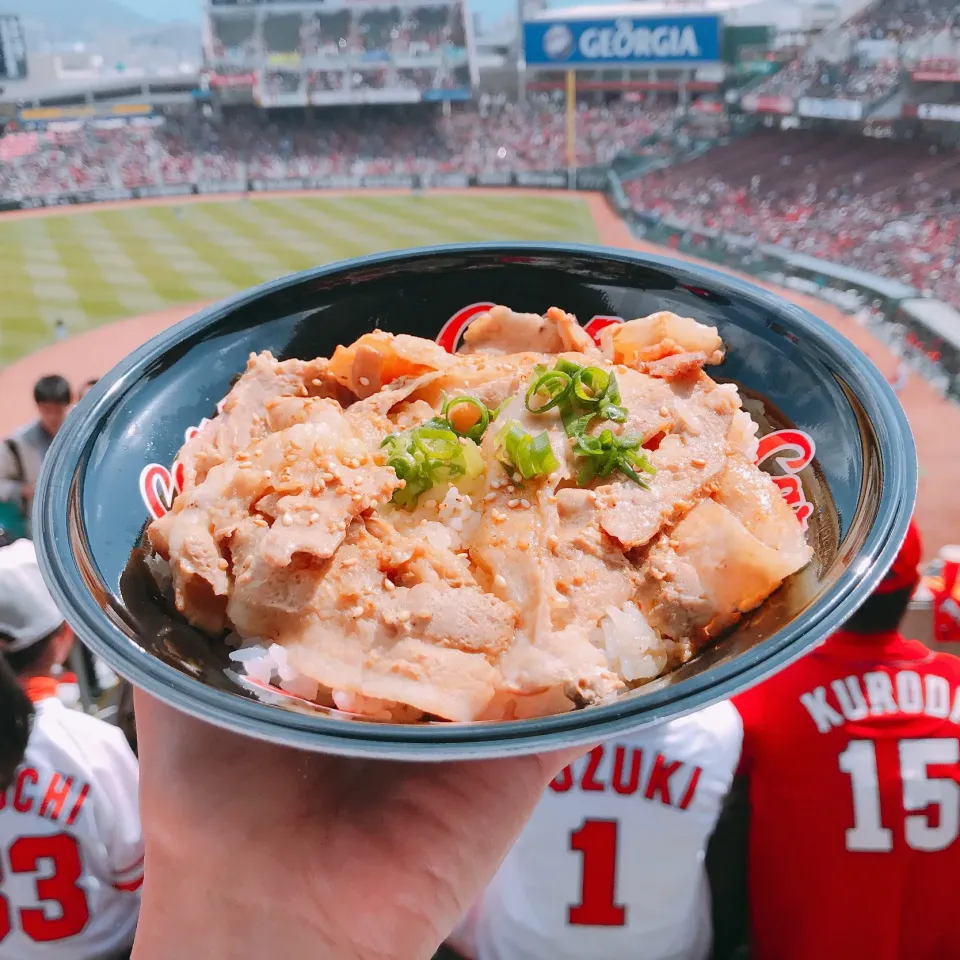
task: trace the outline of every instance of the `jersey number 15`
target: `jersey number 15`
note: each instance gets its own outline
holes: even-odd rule
[[[955,738],[929,738],[925,739],[903,739],[898,742],[899,769],[904,813],[904,840],[910,849],[929,852],[944,850],[956,840],[960,831],[960,786],[954,779],[929,777],[929,766],[956,766],[960,760],[960,742]],[[882,823],[877,755],[874,740],[853,740],[839,756],[839,769],[851,778],[854,826],[846,830],[846,850],[859,852],[891,852],[894,844],[893,831]]]

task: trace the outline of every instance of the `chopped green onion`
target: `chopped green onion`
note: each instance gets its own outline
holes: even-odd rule
[[[525,402],[527,409],[533,413],[543,413],[565,402],[574,383],[570,375],[562,371],[553,370],[541,373],[531,384],[526,393]],[[546,402],[536,406],[532,406],[532,401],[542,395],[547,397]]]
[[[411,432],[411,436],[415,445],[428,457],[443,461],[453,460],[460,451],[459,438],[453,430],[426,426],[421,426]]]
[[[465,437],[477,442],[481,439],[491,419],[491,413],[485,405],[472,396],[463,395],[451,399],[445,402],[442,411],[442,415],[449,423],[451,428],[458,436]],[[458,429],[451,418],[451,411],[461,406],[467,406],[475,408],[478,413],[478,419],[465,431]]]
[[[401,507],[413,507],[420,495],[437,484],[453,482],[455,478],[465,475],[472,479],[482,474],[484,467],[483,460],[475,443],[471,439],[458,437],[446,420],[434,418],[402,434],[390,434],[381,443],[387,454],[387,464],[405,484],[393,493],[392,501]]]
[[[573,392],[579,402],[585,404],[597,404],[604,398],[610,383],[610,377],[603,369],[596,367],[587,367],[582,369],[573,377]]]
[[[526,431],[518,421],[513,420],[505,424],[496,437],[496,442],[505,456],[507,464],[515,468],[524,479],[528,480],[538,476],[545,476],[558,468],[559,463],[552,450],[548,432],[543,431],[535,437]]]
[[[572,377],[584,368],[582,366],[564,358],[557,359],[554,369],[563,372]]]
[[[643,439],[632,435],[618,437],[609,429],[605,429],[595,436],[584,433],[576,437],[574,452],[586,461],[581,468],[577,478],[578,485],[583,486],[598,478],[605,479],[617,470],[639,485],[647,488],[648,484],[639,474],[644,473],[652,474],[657,472],[644,453],[639,452]]]

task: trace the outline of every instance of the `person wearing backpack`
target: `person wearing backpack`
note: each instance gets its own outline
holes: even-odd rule
[[[31,507],[35,487],[43,460],[55,435],[66,418],[72,404],[72,392],[69,382],[60,375],[48,375],[39,379],[34,387],[34,398],[38,411],[38,419],[17,431],[0,445],[0,528],[10,541],[29,536]]]

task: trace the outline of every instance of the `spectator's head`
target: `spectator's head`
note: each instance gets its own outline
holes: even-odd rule
[[[73,636],[47,590],[39,570],[33,545],[29,540],[21,540],[0,549],[0,792],[8,786],[15,770],[22,760],[28,739],[33,708],[19,681],[24,678],[49,676],[55,666],[64,662],[72,646]]]
[[[51,436],[56,434],[65,419],[72,401],[72,392],[69,382],[63,377],[59,375],[48,375],[39,379],[34,386],[34,400],[37,406],[40,422],[43,427]]]
[[[844,625],[844,629],[855,633],[866,634],[887,633],[896,630],[905,615],[912,596],[920,580],[921,541],[916,524],[912,520],[905,539],[891,568],[874,592]]]

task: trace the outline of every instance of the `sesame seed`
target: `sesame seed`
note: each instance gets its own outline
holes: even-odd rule
[[[702,467],[706,465],[706,460],[699,458],[693,458],[691,461],[691,465],[695,467]]]
[[[506,492],[511,494],[517,491],[513,484],[509,484],[506,488]]]
[[[559,539],[556,535],[550,534],[547,538],[546,542],[549,549],[554,550],[559,546]]]
[[[515,509],[519,507],[521,501],[518,499],[512,499],[507,501],[507,507],[511,509]]]
[[[513,481],[519,484],[522,480],[522,476],[518,473],[514,473],[512,476]]]
[[[252,468],[252,463],[248,461],[244,461],[239,463],[238,468],[243,469]]]
[[[283,525],[288,527],[293,524],[294,519],[291,513],[288,512],[283,514],[282,521]]]
[[[669,409],[665,406],[661,406],[658,412],[661,417],[665,418],[669,417]]]
[[[358,561],[358,557],[348,557],[343,560],[342,565],[343,568],[348,568],[352,567],[356,565]]]
[[[523,498],[520,501],[520,506],[524,509],[529,509],[531,505],[527,499]]]
[[[364,608],[362,604],[358,604],[349,611],[349,617],[356,619],[362,617],[364,612]]]
[[[399,623],[406,623],[411,617],[411,612],[407,610],[403,610],[398,613],[396,618]]]
[[[491,514],[492,520],[496,523],[502,523],[506,521],[506,515],[498,510],[493,510]]]
[[[521,551],[527,551],[529,548],[529,543],[525,540],[521,540],[517,542],[517,548]]]
[[[384,578],[383,587],[387,592],[392,592],[396,589],[396,585],[388,578]]]
[[[226,570],[228,567],[228,561],[224,558],[220,558],[217,565],[220,570]]]
[[[483,502],[490,502],[496,499],[497,493],[491,492],[486,494],[483,498]]]
[[[324,382],[319,379],[315,378],[311,380],[311,385],[318,387],[324,386]]]
[[[320,519],[320,515],[315,512],[310,514],[309,521],[307,521],[311,524],[317,523]]]
[[[497,574],[494,578],[493,582],[495,587],[504,588],[507,586],[505,578],[501,575]]]
[[[366,387],[370,385],[370,380],[366,377],[361,376],[358,381],[360,385]]]
[[[273,475],[272,471],[268,469],[264,473],[265,478],[267,479],[271,479]]]
[[[434,499],[428,499],[424,504],[425,507],[431,509],[437,507],[437,501]]]

